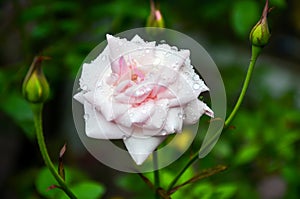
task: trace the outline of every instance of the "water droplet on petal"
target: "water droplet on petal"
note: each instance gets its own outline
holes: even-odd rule
[[[97,84],[97,88],[100,89],[102,88],[102,82],[100,80]]]
[[[163,136],[167,135],[167,133],[168,132],[164,131],[160,134]]]
[[[178,117],[183,120],[186,119],[186,114],[180,113],[178,113]]]
[[[190,73],[189,72],[185,72],[183,73],[187,76],[190,76]]]
[[[196,83],[193,85],[193,89],[198,90],[200,87],[200,85]]]
[[[89,118],[89,114],[84,114],[83,118],[86,120],[90,119]]]
[[[124,42],[120,41],[117,43],[121,46],[124,44],[122,43]]]
[[[106,60],[106,55],[102,55],[102,56],[101,60],[104,61]]]
[[[178,51],[178,48],[176,46],[172,46],[171,49],[171,50]]]
[[[193,78],[193,80],[197,81],[201,79],[200,78],[196,73]]]
[[[122,138],[123,140],[127,140],[128,137],[125,135],[123,135]]]

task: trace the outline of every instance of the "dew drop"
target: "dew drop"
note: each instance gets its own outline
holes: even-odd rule
[[[129,138],[125,135],[123,135],[122,138],[124,141],[128,139]]]
[[[186,118],[186,114],[180,113],[178,113],[178,117],[183,120]]]
[[[178,51],[178,48],[176,46],[172,46],[171,49],[171,50]]]
[[[196,83],[193,85],[193,89],[198,90],[200,87],[200,85]]]
[[[160,134],[163,136],[167,135],[167,133],[168,132],[164,131]]]
[[[122,43],[124,42],[120,41],[117,43],[121,46],[124,44]]]
[[[188,72],[184,72],[185,77],[186,76],[190,76],[190,73]]]
[[[100,80],[97,84],[97,88],[100,89],[102,88],[102,82]]]
[[[90,119],[89,118],[89,114],[84,114],[83,118],[86,120]]]
[[[197,81],[201,79],[200,78],[199,76],[195,74],[193,77],[193,80]]]
[[[101,60],[104,61],[106,60],[106,55],[102,55],[102,56]]]

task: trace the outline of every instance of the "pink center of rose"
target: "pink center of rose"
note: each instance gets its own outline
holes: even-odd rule
[[[133,107],[137,107],[150,100],[156,100],[158,93],[164,92],[166,89],[165,87],[158,85],[148,84],[142,85],[145,79],[145,72],[141,70],[138,66],[137,62],[133,59],[126,62],[123,56],[116,61],[112,63],[112,71],[118,78],[113,81],[109,81],[109,84],[116,86],[117,93],[126,93],[126,90],[134,86],[135,88],[130,96],[129,96],[131,100],[128,100],[132,103]],[[129,79],[132,82],[128,82]]]

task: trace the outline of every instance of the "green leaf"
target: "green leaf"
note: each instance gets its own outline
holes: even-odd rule
[[[225,184],[218,186],[216,189],[216,193],[218,194],[216,198],[221,199],[233,198],[233,197],[237,190],[237,185],[233,184]]]
[[[213,195],[213,191],[214,187],[209,183],[205,183],[201,184],[195,187],[193,191],[193,195],[196,196],[197,196],[197,198],[205,199],[209,199],[213,198],[211,196]]]
[[[71,187],[71,189],[76,196],[80,199],[98,199],[102,197],[105,192],[105,191],[104,187],[100,184],[96,182],[90,181],[86,181],[77,184]],[[60,199],[68,199],[68,197],[64,195],[65,196],[60,197]]]
[[[43,196],[47,198],[56,198],[62,195],[62,190],[58,189],[59,188],[54,188],[50,190],[49,191],[49,187],[53,185],[57,185],[57,183],[55,179],[47,168],[46,167],[42,169],[41,169],[36,179],[35,184],[38,192]]]
[[[257,2],[255,1],[245,0],[247,1],[236,1],[233,6],[233,9],[231,15],[231,19],[233,28],[237,35],[241,37],[242,38],[248,37],[248,33],[249,34],[251,29],[256,23],[260,17],[260,10]]]
[[[11,117],[18,126],[21,127],[24,132],[29,139],[33,140],[35,136],[35,133],[33,119],[33,115],[30,106],[22,96],[18,93],[12,93],[1,99],[0,107],[7,115]]]
[[[235,163],[238,164],[243,164],[247,163],[251,161],[256,157],[260,150],[260,147],[257,145],[249,145],[251,146],[246,146],[239,151],[236,158],[235,159]]]
[[[38,193],[47,198],[54,198],[67,197],[65,193],[59,189],[58,188],[50,189],[49,191],[49,187],[53,185],[58,185],[58,184],[55,179],[52,175],[47,167],[43,167],[38,173],[38,174],[35,180],[35,185],[37,189]],[[86,177],[81,171],[67,167],[66,166],[65,171],[66,182],[68,185],[72,185],[76,186],[76,183],[78,183],[82,181],[87,179],[87,175]],[[57,167],[57,165],[54,166]],[[72,190],[72,186],[71,187]]]

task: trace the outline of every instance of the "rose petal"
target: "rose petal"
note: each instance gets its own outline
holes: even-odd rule
[[[178,80],[179,75],[178,71],[173,70],[167,67],[160,67],[159,72],[159,77],[158,84],[161,85],[165,85],[163,86],[167,87],[172,84],[176,81]]]
[[[184,115],[183,111],[181,107],[176,107],[178,108],[171,108],[168,113],[166,121],[164,128],[167,134],[171,134],[177,132],[181,132],[182,130],[183,120],[185,116]]]
[[[112,61],[111,66],[112,72],[118,74],[120,76],[127,74],[129,71],[129,67],[126,62],[124,56],[119,57],[121,58],[114,60],[116,61]]]
[[[188,125],[197,123],[199,119],[204,113],[211,117],[215,116],[214,115],[213,111],[204,103],[201,101],[197,99],[187,104],[188,105],[184,108],[184,112],[186,116],[184,121],[185,122],[183,123]]]
[[[85,120],[85,131],[88,137],[99,139],[122,139],[124,135],[124,133],[118,127],[115,123],[109,122],[96,110],[92,108],[92,105],[87,102],[84,102]]]
[[[97,82],[101,76],[105,73],[110,72],[109,65],[110,67],[109,56],[109,49],[107,46],[100,55],[94,60],[90,63],[84,63],[82,67],[82,71],[80,79],[80,85],[81,89],[86,90],[94,90],[96,86]]]
[[[155,103],[154,110],[151,115],[147,122],[144,124],[143,125],[144,130],[143,133],[145,135],[149,135],[153,136],[156,135],[160,135],[159,133],[163,127],[163,124],[164,126],[168,114],[169,106],[169,100],[165,99],[154,102]]]
[[[120,93],[127,91],[125,90],[132,86],[136,84],[132,81],[130,80],[125,80],[121,82],[117,85],[116,86],[114,89],[114,95],[116,95]]]
[[[153,53],[155,46],[155,42],[141,42],[144,41],[139,39],[141,38],[135,37],[132,39],[136,42],[129,41],[125,39],[121,39],[117,37],[114,37],[110,35],[107,35],[107,39],[109,48],[110,56],[110,60],[113,62],[123,56],[127,58],[127,60],[136,61],[139,65],[144,66],[146,66],[152,64],[153,60]]]
[[[109,92],[105,92],[104,90],[99,89],[94,92],[96,93],[88,92],[84,94],[84,98],[91,104],[93,104],[96,108],[96,109],[100,111],[107,121],[112,121],[124,114],[131,106],[130,104],[124,103],[119,103],[116,101],[111,97],[109,97]]]
[[[182,75],[180,75],[179,79],[176,83],[169,86],[170,90],[172,90],[175,94],[176,92],[176,98],[170,101],[170,106],[181,106],[186,104],[196,99],[197,99],[201,92],[203,92],[207,90],[208,89],[207,87],[201,79],[196,81],[196,82]]]
[[[73,96],[73,98],[82,104],[83,104],[85,99],[84,100],[83,93],[81,92],[78,93]]]
[[[169,67],[170,69],[178,71],[183,65],[183,64],[190,54],[190,51],[188,50],[180,50],[182,51],[172,50],[172,49],[169,45],[165,44],[161,44],[156,47],[155,50],[154,56],[160,59],[161,61],[160,65]]]
[[[153,137],[141,138],[132,136],[124,140],[124,143],[129,153],[137,165],[141,165],[148,157],[159,145],[162,141],[163,142],[166,137],[165,136]]]
[[[153,101],[147,101],[147,102],[136,107],[131,108],[124,114],[129,114],[130,119],[132,123],[137,123],[140,125],[141,125],[146,122],[153,113],[154,111],[155,106]]]

